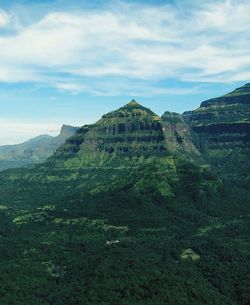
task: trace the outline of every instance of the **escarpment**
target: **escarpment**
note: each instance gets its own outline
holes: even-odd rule
[[[216,171],[223,176],[248,181],[250,165],[249,166],[250,146],[250,83],[237,89],[232,92],[221,97],[202,102],[199,108],[191,112],[184,113],[183,117],[192,130],[194,142],[203,155]]]

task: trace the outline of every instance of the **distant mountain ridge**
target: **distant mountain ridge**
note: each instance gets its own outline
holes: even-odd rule
[[[9,145],[0,146],[0,170],[15,167],[20,167],[42,162],[44,161],[54,153],[57,148],[65,142],[65,140],[75,134],[75,132],[79,128],[68,125],[62,125],[59,135],[54,137],[49,135],[41,135],[34,138],[28,140],[21,144]]]

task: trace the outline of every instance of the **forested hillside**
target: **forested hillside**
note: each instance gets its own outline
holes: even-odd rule
[[[184,115],[166,112],[162,118],[133,100],[122,108],[107,114],[94,124],[83,126],[45,162],[32,169],[12,169],[0,173],[0,225],[0,252],[1,258],[0,305],[25,305],[157,305],[248,305],[250,301],[250,245],[249,241],[250,227],[250,195],[247,177],[242,174],[242,167],[233,166],[227,173],[227,148],[233,156],[244,156],[245,167],[249,166],[248,146],[247,112],[240,108],[248,102],[237,103],[230,106],[229,94],[225,102],[204,102],[198,110]],[[217,113],[218,120],[207,119],[210,108]],[[224,117],[228,115],[228,106],[232,109],[230,123]],[[216,158],[212,158],[215,151],[220,155]],[[235,125],[228,128],[221,124]]]

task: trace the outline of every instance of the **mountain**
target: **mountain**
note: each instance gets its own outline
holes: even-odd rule
[[[99,192],[100,189],[105,190],[109,188],[118,181],[125,175],[131,176],[131,172],[143,171],[144,166],[156,166],[163,167],[168,170],[169,180],[176,178],[177,172],[176,160],[185,159],[185,155],[175,155],[171,142],[165,138],[167,120],[163,122],[160,117],[147,108],[132,100],[131,102],[115,111],[103,115],[101,119],[94,124],[84,126],[78,129],[76,134],[66,140],[65,144],[61,145],[52,156],[39,166],[34,169],[29,169],[25,175],[23,170],[15,172],[15,178],[7,173],[2,185],[3,188],[7,187],[5,195],[11,193],[11,204],[15,203],[20,204],[20,198],[25,197],[24,204],[36,205],[41,204],[45,197],[47,196],[52,200],[70,196],[75,192]],[[167,177],[162,178],[160,189],[170,196],[172,191]],[[171,122],[173,128],[167,134],[172,134],[172,138],[177,137],[173,129],[175,125]],[[183,150],[182,143],[177,142],[175,145],[176,149]],[[33,192],[37,187],[37,193],[42,195],[33,197]],[[3,194],[2,198],[7,204],[8,198]],[[21,180],[22,188],[16,187],[15,182],[19,184]],[[190,140],[185,140],[185,134],[182,134],[184,144]],[[140,188],[143,186],[142,182],[149,183],[142,179]],[[54,189],[61,190],[55,193]],[[190,157],[189,151],[186,156]],[[18,189],[22,189],[20,194]],[[36,186],[35,181],[38,182]]]
[[[173,113],[167,113],[161,118],[150,110],[133,100],[123,107],[102,116],[100,120],[93,124],[84,126],[78,129],[75,135],[67,139],[65,143],[59,147],[53,155],[34,169],[23,170],[3,173],[3,178],[0,182],[1,188],[5,190],[0,196],[0,200],[13,206],[25,207],[30,206],[38,206],[44,202],[44,198],[48,198],[49,202],[63,200],[67,197],[76,196],[80,198],[89,192],[94,195],[122,185],[126,185],[130,180],[136,179],[133,183],[133,188],[140,192],[145,188],[156,189],[164,198],[170,198],[174,196],[174,191],[181,179],[187,175],[199,175],[199,179],[193,183],[201,183],[200,178],[203,182],[203,186],[200,185],[200,191],[205,193],[217,188],[221,184],[218,180],[207,174],[208,168],[192,142],[190,129],[181,116]],[[196,197],[195,190],[197,185],[187,191],[187,197],[192,196]],[[201,166],[197,167],[194,162]],[[203,190],[206,185],[207,191]],[[32,196],[35,191],[36,196]]]
[[[49,157],[53,154],[58,147],[64,143],[66,139],[73,135],[78,128],[67,125],[62,125],[60,133],[58,136],[54,137],[47,135],[41,135],[31,139],[23,143],[14,145],[10,145],[0,146],[0,170],[16,167],[21,167],[38,163],[45,161]]]
[[[0,227],[1,285],[0,304],[25,305],[46,304],[133,305],[173,304],[180,305],[248,305],[250,301],[249,290],[249,234],[250,194],[246,187],[232,183],[228,185],[220,171],[209,154],[211,149],[206,143],[210,143],[211,132],[196,130],[200,126],[204,128],[215,122],[207,123],[203,115],[197,123],[193,118],[200,110],[182,115],[166,112],[161,118],[148,109],[133,100],[125,106],[102,116],[96,123],[81,127],[44,162],[32,168],[10,169],[0,173]],[[218,107],[222,112],[217,124],[220,128],[220,120],[226,120],[227,114],[222,111],[225,107],[216,102],[215,106],[203,106],[205,112]],[[231,114],[230,123],[237,124],[234,115],[239,116],[242,104],[237,103],[234,107],[235,113]],[[240,148],[241,155],[247,148],[242,140]],[[226,162],[226,156],[222,153],[220,161]],[[218,139],[225,133],[219,128]],[[231,145],[231,152],[238,148]]]
[[[192,130],[195,144],[204,157],[211,165],[215,171],[223,177],[233,180],[247,186],[250,180],[249,171],[250,173],[250,164],[249,160],[250,154],[250,84],[247,84],[242,87],[238,88],[232,92],[221,97],[215,98],[202,102],[200,107],[193,111],[184,113],[183,117]]]
[[[77,134],[68,140],[65,145],[60,148],[55,155],[55,158],[63,158],[76,155],[81,163],[85,164],[98,164],[114,162],[114,159],[119,159],[120,156],[146,156],[164,153],[166,150],[164,142],[164,135],[160,118],[150,110],[144,107],[133,100],[130,103],[119,109],[104,115],[99,121],[91,125],[85,126],[78,130]]]
[[[75,135],[67,140],[65,144],[60,147],[49,161],[51,166],[68,167],[91,166],[111,165],[140,164],[146,159],[158,157],[171,157],[177,153],[181,154],[185,158],[196,159],[200,154],[192,142],[190,129],[179,114],[165,113],[162,118],[133,100],[131,102],[117,110],[106,114],[97,122],[91,125],[86,125],[79,129]]]

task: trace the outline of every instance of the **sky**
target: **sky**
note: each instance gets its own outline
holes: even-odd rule
[[[124,105],[133,99],[161,115],[167,110],[180,113],[197,108],[203,100],[222,95],[250,81],[250,0],[209,0],[205,1],[193,0],[104,0],[52,0],[48,1],[36,0],[0,0],[0,145],[19,143],[40,134],[57,135],[62,124],[70,124],[76,126],[93,123],[106,113]]]

